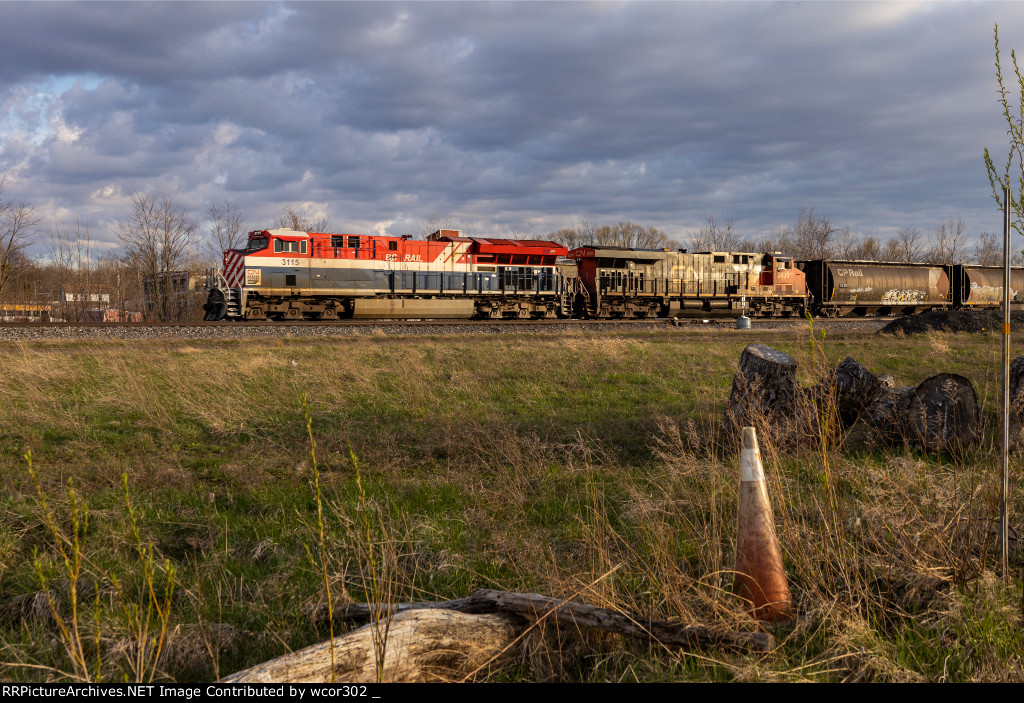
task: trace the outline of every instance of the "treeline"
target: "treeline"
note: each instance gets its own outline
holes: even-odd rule
[[[26,201],[7,197],[7,178],[0,175],[0,306],[50,306],[52,318],[78,322],[94,309],[143,312],[148,319],[165,321],[200,318],[204,271],[220,265],[223,250],[243,246],[250,227],[237,205],[228,200],[208,205],[199,219],[168,194],[132,194],[123,216],[114,225],[117,243],[94,241],[87,221],[78,220],[72,227],[45,226],[36,208]],[[685,248],[691,251],[738,251],[779,252],[802,260],[823,258],[909,262],[1001,264],[1002,236],[985,232],[972,239],[960,217],[943,219],[928,233],[913,225],[902,226],[886,241],[855,233],[810,210],[800,210],[794,223],[753,238],[739,235],[734,218],[719,220],[707,213],[702,224],[680,240],[655,227],[624,221],[610,226],[588,222],[542,236],[573,248],[586,245],[614,246],[644,249]],[[326,217],[311,218],[291,208],[284,208],[271,223],[257,223],[262,228],[286,227],[307,232],[328,232],[329,222]],[[452,218],[433,215],[421,224],[420,237],[438,229],[459,229]],[[521,239],[525,234],[513,230],[508,236]],[[1014,263],[1022,263],[1019,251]]]
[[[243,247],[249,230],[239,206],[227,200],[208,206],[199,219],[169,195],[137,193],[131,196],[125,213],[114,226],[118,244],[95,241],[87,221],[79,220],[71,227],[45,226],[36,208],[25,201],[5,197],[6,179],[0,176],[0,306],[7,308],[3,316],[9,317],[30,306],[49,306],[51,319],[83,322],[94,309],[142,313],[149,320],[168,321],[200,319],[205,270],[220,265],[224,249]],[[326,231],[329,225],[327,217],[309,218],[291,208],[284,208],[268,227],[285,227],[308,232]]]
[[[629,247],[643,249],[684,248],[690,251],[725,251],[778,252],[799,259],[833,259],[887,261],[905,263],[923,262],[949,264],[956,263],[975,263],[988,266],[1001,265],[1003,258],[1002,235],[983,233],[973,242],[961,217],[943,219],[929,234],[913,224],[902,226],[886,241],[852,232],[849,226],[838,227],[826,216],[817,215],[813,209],[799,211],[794,225],[782,227],[754,238],[739,235],[734,218],[719,220],[710,214],[704,214],[704,223],[689,235],[679,239],[672,238],[658,228],[623,222],[609,226],[586,222],[576,227],[558,229],[544,237],[573,248],[588,245]],[[1014,252],[1014,265],[1024,264],[1020,252]]]

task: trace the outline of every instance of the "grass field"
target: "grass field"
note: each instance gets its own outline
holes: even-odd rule
[[[480,681],[1019,681],[1024,679],[1020,550],[1015,541],[1008,585],[997,579],[998,547],[992,532],[998,497],[995,418],[1000,368],[999,337],[937,334],[895,339],[853,332],[811,342],[811,331],[777,333],[674,330],[659,333],[295,339],[265,341],[46,343],[0,345],[0,463],[5,487],[0,525],[0,678],[15,680],[210,680],[327,638],[327,621],[314,615],[328,599],[364,601],[371,581],[400,601],[456,598],[483,587],[544,593],[641,614],[734,629],[757,627],[731,592],[739,449],[715,441],[739,354],[749,341],[767,343],[798,358],[806,386],[847,355],[907,386],[938,372],[960,373],[973,381],[990,423],[983,446],[957,459],[878,447],[862,426],[823,448],[814,438],[784,453],[761,447],[799,621],[775,632],[780,646],[768,655],[681,651],[602,635],[537,630],[516,660],[480,674]],[[1020,455],[1013,456],[1011,525],[1020,525]]]

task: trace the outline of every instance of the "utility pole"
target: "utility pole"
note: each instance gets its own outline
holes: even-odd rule
[[[1009,187],[1004,187],[1004,255],[1003,306],[1003,338],[1002,359],[1003,363],[1002,428],[1001,459],[1002,463],[1000,501],[1000,541],[1001,571],[1004,582],[1009,582],[1008,553],[1008,501],[1009,441],[1010,431],[1009,427],[1010,405],[1009,382],[1010,347],[1010,331],[1011,327],[1010,308],[1011,291],[1010,286],[1010,237],[1010,194]]]

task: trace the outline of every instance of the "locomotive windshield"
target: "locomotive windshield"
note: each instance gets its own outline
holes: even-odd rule
[[[250,252],[255,252],[260,251],[266,248],[268,243],[268,238],[264,237],[257,237],[249,240],[247,251]]]

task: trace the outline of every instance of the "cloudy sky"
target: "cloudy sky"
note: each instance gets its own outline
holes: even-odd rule
[[[906,223],[930,232],[943,217],[963,217],[971,234],[1001,231],[1001,216],[991,194],[982,157],[986,146],[1005,159],[1006,130],[996,92],[992,27],[997,21],[1005,60],[1011,47],[1024,51],[1024,3],[714,2],[114,3],[0,2],[0,171],[8,174],[6,197],[25,198],[44,216],[44,229],[87,220],[95,240],[115,242],[113,230],[132,192],[171,193],[198,217],[212,202],[234,201],[251,227],[267,226],[283,206],[330,219],[332,232],[416,233],[429,216],[447,216],[474,234],[539,236],[563,226],[633,220],[681,238],[700,224],[704,214],[735,219],[739,231],[754,236],[794,222],[800,208],[811,208],[860,233],[884,238]]]

